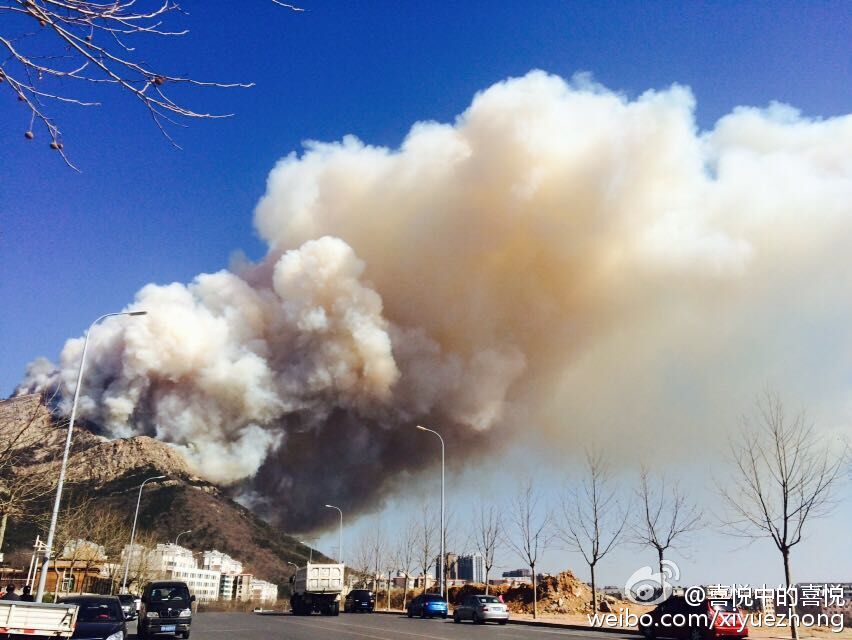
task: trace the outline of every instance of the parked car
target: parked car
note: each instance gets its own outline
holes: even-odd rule
[[[138,613],[136,604],[137,598],[132,594],[120,594],[117,596],[120,602],[126,620],[132,620],[136,618]]]
[[[116,596],[93,596],[76,596],[61,598],[60,603],[77,605],[78,609],[77,619],[72,638],[83,638],[93,640],[127,640],[127,625],[121,603]]]
[[[368,613],[373,613],[375,606],[375,596],[372,591],[364,589],[353,589],[346,597],[344,603],[344,612],[360,612],[364,611]]]
[[[155,581],[146,585],[141,596],[142,604],[137,625],[137,636],[139,640],[146,640],[155,635],[164,634],[189,638],[192,615],[191,605],[195,600],[195,596],[191,595],[185,582],[169,581]]]
[[[476,623],[483,624],[489,621],[495,621],[502,625],[506,624],[509,619],[509,614],[508,607],[495,596],[485,595],[472,595],[467,597],[463,600],[462,604],[454,608],[453,619],[455,623],[459,623],[465,620],[471,620]]]
[[[704,640],[744,638],[749,635],[748,628],[737,608],[730,601],[705,599],[697,604],[689,604],[683,596],[672,596],[650,612],[652,624],[644,626],[640,624],[639,630],[646,640],[653,640],[657,638],[672,638],[694,640]]]
[[[446,618],[448,614],[448,608],[447,601],[439,594],[426,593],[415,597],[408,605],[407,610],[407,615],[410,618],[416,615],[423,618],[428,617],[430,618],[438,616],[442,618]]]

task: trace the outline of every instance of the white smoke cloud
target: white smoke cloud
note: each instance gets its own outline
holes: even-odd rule
[[[630,100],[582,77],[568,82],[540,71],[488,87],[454,123],[417,122],[398,149],[368,146],[350,135],[338,143],[313,142],[277,163],[255,213],[255,225],[270,247],[265,260],[202,276],[189,285],[146,286],[131,307],[149,310],[147,318],[109,320],[93,336],[82,414],[115,435],[149,432],[180,447],[201,474],[219,483],[237,483],[272,515],[316,519],[315,504],[344,492],[358,509],[392,487],[393,475],[426,464],[409,430],[415,420],[433,421],[456,443],[494,444],[489,432],[518,432],[574,445],[584,428],[634,442],[637,431],[666,435],[669,448],[702,432],[696,410],[716,421],[720,404],[753,396],[769,379],[794,384],[807,374],[783,370],[808,363],[780,351],[825,327],[838,342],[847,373],[852,344],[847,323],[852,230],[852,116],[811,121],[784,105],[736,109],[708,132],[697,131],[691,91],[678,85]],[[59,370],[68,405],[82,343],[70,339],[62,354]],[[339,461],[339,475],[310,483],[311,460],[322,453]],[[21,390],[55,385],[43,360],[35,362]],[[391,480],[380,486],[357,477],[381,464]],[[296,483],[307,495],[286,495]]]

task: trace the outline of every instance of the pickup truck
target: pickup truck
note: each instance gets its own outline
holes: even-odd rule
[[[71,638],[76,624],[78,610],[77,606],[72,604],[56,604],[0,600],[0,638],[8,638],[13,636],[22,635],[33,638]]]

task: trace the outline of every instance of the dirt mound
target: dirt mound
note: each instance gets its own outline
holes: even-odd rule
[[[542,578],[537,585],[538,609],[540,613],[562,613],[571,614],[591,612],[592,591],[589,585],[579,579],[570,571],[564,571],[557,575]],[[531,613],[533,609],[533,594],[532,585],[522,584],[517,586],[490,586],[489,593],[493,595],[502,595],[510,610],[517,613]],[[469,584],[458,588],[450,588],[448,594],[451,602],[459,603],[468,595],[484,593],[484,585]],[[599,608],[604,611],[617,610],[626,604],[615,598],[598,592]]]

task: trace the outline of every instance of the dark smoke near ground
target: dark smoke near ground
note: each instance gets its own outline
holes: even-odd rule
[[[808,363],[776,348],[830,334],[839,352],[852,353],[848,319],[852,225],[852,117],[809,121],[789,107],[739,108],[706,133],[697,131],[691,92],[678,86],[630,100],[580,77],[570,82],[537,71],[483,90],[453,124],[416,123],[398,150],[368,146],[350,136],[338,143],[308,143],[303,154],[290,154],[272,170],[254,222],[270,249],[266,258],[179,284],[145,286],[128,309],[147,309],[147,317],[106,321],[93,335],[80,415],[114,437],[143,433],[173,444],[202,476],[231,489],[273,521],[304,531],[333,516],[321,504],[344,504],[350,514],[372,508],[401,482],[437,460],[437,443],[412,430],[417,423],[440,429],[454,451],[489,453],[513,441],[535,442],[552,456],[582,448],[592,436],[619,443],[634,456],[647,439],[675,448],[709,432],[689,411],[714,420],[740,389],[750,398],[772,371],[793,384]],[[60,411],[68,412],[83,339],[68,340],[58,366],[43,359],[31,363],[20,392],[62,386]]]

